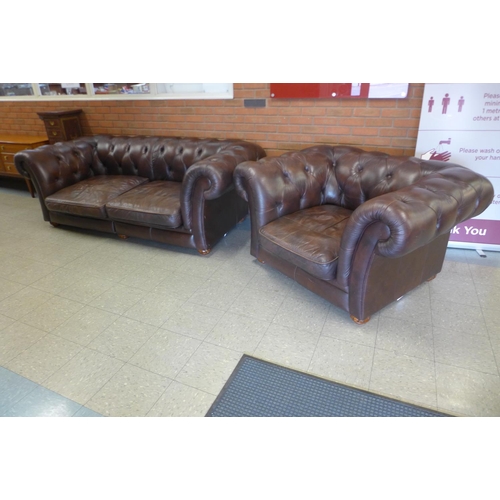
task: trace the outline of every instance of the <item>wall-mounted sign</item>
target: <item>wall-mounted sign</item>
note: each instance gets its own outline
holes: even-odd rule
[[[342,98],[406,98],[408,94],[409,83],[303,83],[270,83],[271,98],[319,98],[323,99]]]
[[[500,251],[500,83],[491,84],[425,84],[415,156],[426,159],[433,159],[455,163],[465,166],[489,178],[494,187],[495,197],[491,205],[477,218],[471,219],[456,226],[451,233],[449,247],[468,248]]]

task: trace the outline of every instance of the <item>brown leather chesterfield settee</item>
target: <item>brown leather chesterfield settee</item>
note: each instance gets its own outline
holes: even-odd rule
[[[356,323],[368,322],[370,316],[441,271],[450,232],[455,225],[484,211],[493,199],[493,187],[486,178],[462,166],[438,161],[427,161],[411,157],[393,157],[386,154],[339,146],[318,146],[276,157],[241,163],[235,170],[235,184],[239,193],[249,204],[251,220],[251,254],[263,263],[269,264],[308,289],[348,312]]]
[[[100,135],[23,151],[15,155],[15,166],[21,174],[31,179],[37,191],[44,219],[54,225],[66,225],[118,234],[122,237],[132,236],[195,249],[206,255],[216,243],[249,212],[247,205],[236,193],[233,182],[233,172],[236,165],[247,160],[257,160],[265,156],[264,150],[258,145],[238,140],[225,140],[167,137],[123,137]]]

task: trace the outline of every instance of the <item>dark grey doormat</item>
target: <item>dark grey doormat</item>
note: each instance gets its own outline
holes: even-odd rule
[[[244,354],[229,379],[207,413],[206,417],[445,417],[449,415],[327,380],[315,376],[267,362]]]

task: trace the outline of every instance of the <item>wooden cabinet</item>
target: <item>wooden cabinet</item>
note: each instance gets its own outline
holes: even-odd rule
[[[57,142],[72,140],[82,136],[82,131],[79,116],[82,112],[81,108],[75,110],[43,112],[37,112],[38,116],[42,119],[45,125],[46,131],[50,144],[53,144]]]
[[[30,180],[23,177],[16,169],[14,161],[14,156],[16,153],[25,149],[34,149],[38,147],[49,143],[48,139],[43,136],[13,135],[0,135],[0,176],[21,178],[25,180],[29,191],[32,197],[34,197],[34,190]]]

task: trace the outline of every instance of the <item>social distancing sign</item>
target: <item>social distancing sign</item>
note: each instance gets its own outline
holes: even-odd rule
[[[491,205],[478,217],[459,224],[451,230],[449,247],[500,251],[500,84],[453,84],[425,84],[415,157],[444,161],[465,166],[485,176],[492,182],[496,195]]]

